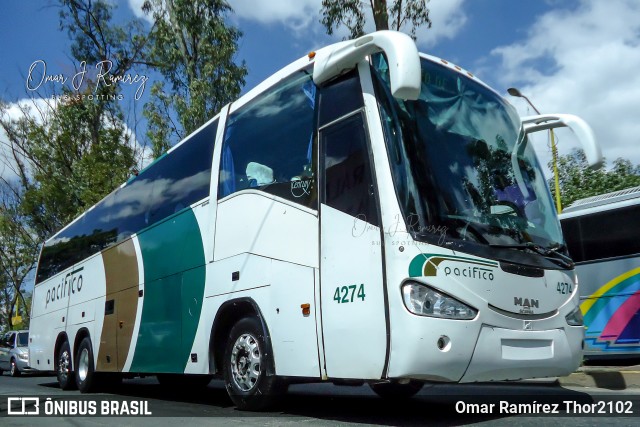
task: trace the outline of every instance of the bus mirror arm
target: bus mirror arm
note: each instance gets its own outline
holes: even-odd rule
[[[320,85],[346,71],[352,69],[367,56],[381,51],[386,54],[389,65],[390,83],[391,91],[394,97],[407,100],[418,100],[421,88],[421,69],[420,60],[417,48],[413,40],[406,34],[393,31],[378,31],[359,38],[341,43],[332,49],[318,51],[315,60],[313,75],[314,84]]]
[[[545,114],[541,115],[531,116],[522,118],[522,124],[525,134],[529,134],[540,131],[553,129],[560,127],[567,127],[571,129],[582,145],[590,168],[596,169],[601,166],[603,161],[601,149],[590,126],[582,119],[574,115],[566,114]]]

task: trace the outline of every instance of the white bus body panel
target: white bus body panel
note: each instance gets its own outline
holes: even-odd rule
[[[352,378],[377,379],[381,377],[384,368],[386,353],[386,330],[382,259],[380,245],[380,228],[353,218],[353,217],[323,204],[321,208],[321,299],[324,353],[326,361],[326,376],[334,378]],[[365,297],[360,299],[357,294],[362,285]],[[348,287],[345,296],[342,287]],[[355,289],[348,289],[350,285],[355,285]],[[335,299],[337,294],[340,302]]]
[[[316,325],[318,309],[316,301],[315,271],[318,264],[318,218],[313,211],[255,190],[246,190],[230,196],[218,204],[215,242],[212,286],[207,287],[208,297],[213,300],[214,313],[224,302],[243,297],[249,297],[255,301],[263,316],[271,337],[277,375],[316,377],[320,376],[317,332]],[[305,316],[300,307],[304,304],[310,304],[310,315]],[[239,280],[232,281],[231,272],[239,271]]]

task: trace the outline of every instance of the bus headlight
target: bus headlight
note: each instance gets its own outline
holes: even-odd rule
[[[583,326],[584,322],[583,321],[583,316],[579,306],[576,306],[566,317],[566,321],[568,325],[573,326]]]
[[[403,300],[406,307],[411,313],[419,315],[442,318],[464,320],[470,320],[476,317],[477,310],[445,294],[427,286],[414,282],[409,282],[402,287]]]

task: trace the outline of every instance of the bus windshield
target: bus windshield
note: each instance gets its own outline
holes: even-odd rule
[[[373,57],[374,78],[396,191],[407,228],[416,240],[443,244],[443,239],[483,246],[559,249],[563,247],[563,238],[551,197],[535,153],[522,132],[519,118],[514,108],[491,90],[476,81],[441,64],[421,58],[422,86],[419,100],[405,101],[391,97],[388,82],[388,71],[385,57],[380,54]]]

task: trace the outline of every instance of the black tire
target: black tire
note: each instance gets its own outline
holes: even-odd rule
[[[223,373],[226,390],[235,405],[239,410],[258,411],[267,409],[275,403],[284,390],[283,384],[275,375],[267,375],[267,371],[272,371],[272,356],[271,349],[267,344],[262,327],[258,319],[254,317],[248,317],[242,319],[235,324],[230,333],[230,337],[225,350],[223,364]]]
[[[61,346],[56,357],[56,372],[59,385],[62,390],[70,390],[75,389],[76,385],[73,370],[71,352],[68,341],[65,341]]]
[[[94,361],[91,341],[89,337],[85,337],[80,343],[76,355],[76,366],[75,377],[77,386],[81,393],[89,393],[95,391],[96,386]]]
[[[370,384],[371,389],[378,395],[383,398],[388,399],[401,400],[411,398],[421,390],[423,386],[423,383],[418,381],[411,381],[406,384],[401,384],[397,382],[375,383]]]
[[[17,365],[14,358],[12,358],[10,362],[10,375],[13,377],[17,377],[21,375],[21,373],[17,366]]]
[[[160,384],[164,387],[172,389],[174,388],[179,389],[201,389],[207,387],[213,377],[210,375],[196,375],[174,374],[158,374],[157,378]]]

